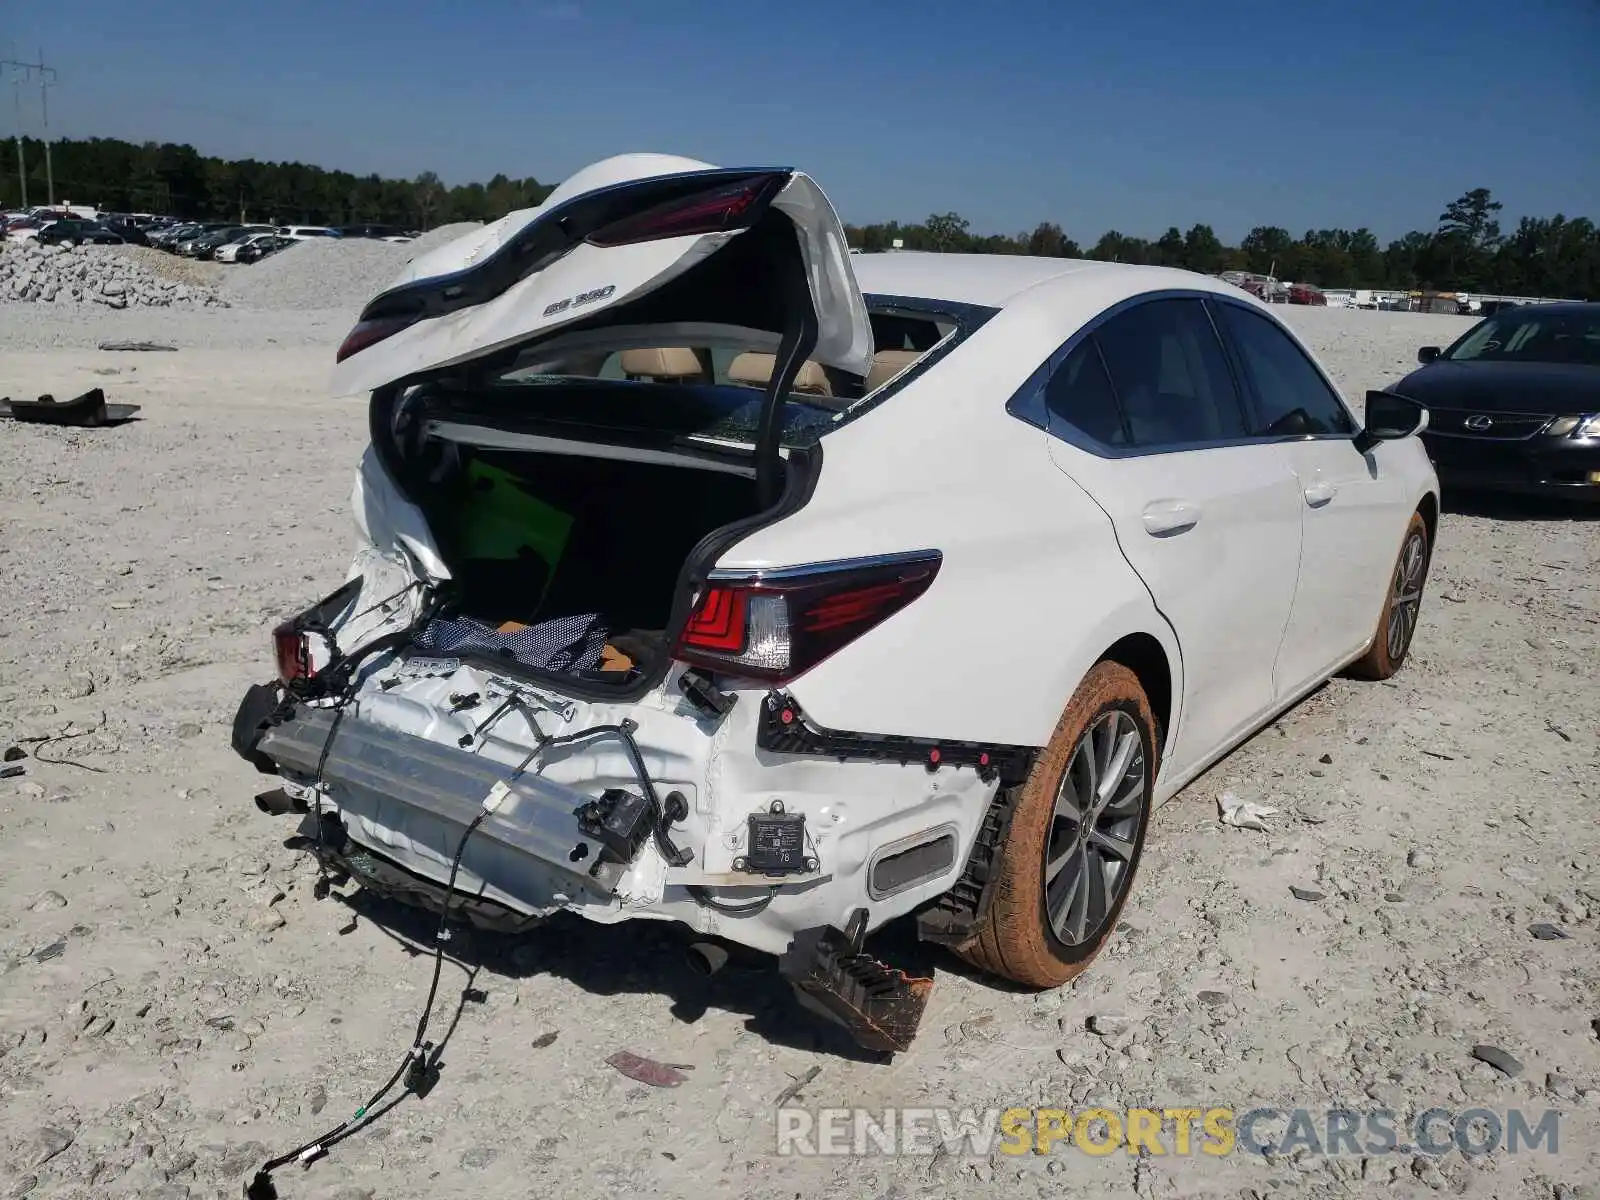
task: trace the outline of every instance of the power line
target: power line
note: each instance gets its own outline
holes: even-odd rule
[[[21,92],[23,84],[37,76],[40,88],[43,143],[45,158],[48,203],[52,208],[55,203],[51,146],[48,128],[48,89],[56,82],[57,72],[45,64],[42,49],[38,53],[39,61],[31,63],[13,59],[0,60],[0,69],[11,68],[15,97],[17,123],[15,135],[23,207],[27,207],[25,159],[23,145]]]

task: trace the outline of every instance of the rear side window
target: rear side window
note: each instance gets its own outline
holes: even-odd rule
[[[1128,439],[1110,380],[1092,339],[1085,339],[1054,372],[1045,388],[1045,400],[1052,422],[1063,422],[1105,445],[1126,447]]]
[[[1180,448],[1186,445],[1243,438],[1247,434],[1242,407],[1222,345],[1201,302],[1189,299],[1171,299],[1146,302],[1115,316],[1094,333],[1134,447]]]
[[[1263,437],[1291,435],[1353,435],[1355,424],[1332,389],[1294,341],[1269,318],[1234,304],[1217,304],[1214,309],[1232,339],[1252,388],[1257,411],[1250,434]]]

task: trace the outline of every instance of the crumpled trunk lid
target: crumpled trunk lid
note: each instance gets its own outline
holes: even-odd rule
[[[690,343],[777,351],[789,327],[783,304],[767,303],[762,282],[780,277],[778,258],[797,251],[815,321],[812,360],[864,376],[874,348],[866,306],[854,276],[842,223],[820,188],[806,175],[789,169],[721,169],[690,159],[636,153],[606,160],[576,173],[537,208],[517,212],[413,261],[393,284],[368,305],[342,352],[331,386],[337,395],[371,392],[417,375],[511,352],[527,354],[602,343],[609,350]],[[702,271],[703,287],[686,277],[715,260],[737,260],[736,247],[753,260],[741,271]],[[672,302],[647,303],[675,281],[686,281]],[[772,237],[776,225],[793,236]]]

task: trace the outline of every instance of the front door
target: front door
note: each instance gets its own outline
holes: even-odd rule
[[[1240,304],[1219,303],[1212,306],[1218,324],[1232,344],[1246,387],[1251,433],[1274,445],[1298,481],[1303,515],[1302,567],[1293,609],[1277,655],[1275,689],[1282,698],[1298,693],[1359,655],[1372,638],[1404,530],[1403,486],[1382,445],[1364,455],[1353,447],[1357,424],[1337,393],[1294,339],[1271,317]]]

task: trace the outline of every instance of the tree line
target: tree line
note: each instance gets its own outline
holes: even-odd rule
[[[106,211],[155,213],[191,219],[314,225],[387,224],[423,229],[453,221],[490,221],[513,210],[539,204],[554,188],[535,179],[497,175],[487,182],[446,187],[432,171],[407,180],[329,170],[307,164],[232,160],[202,155],[191,145],[147,142],[140,145],[113,138],[57,139],[49,146],[56,201],[89,204]],[[43,142],[23,138],[29,204],[47,202],[47,174]],[[9,209],[21,205],[23,191],[11,148],[0,146],[0,206]]]
[[[1209,224],[1170,228],[1154,241],[1110,230],[1085,247],[1051,221],[1016,235],[972,233],[968,221],[955,213],[934,214],[921,222],[845,226],[851,245],[869,251],[888,250],[899,240],[905,249],[1073,257],[1182,267],[1206,273],[1235,269],[1333,288],[1432,289],[1580,298],[1600,297],[1600,229],[1590,217],[1523,217],[1512,232],[1503,234],[1497,215],[1502,207],[1487,188],[1476,188],[1447,205],[1432,230],[1413,231],[1383,246],[1370,229],[1317,229],[1296,237],[1284,226],[1256,226],[1235,247],[1224,244]],[[113,211],[156,212],[188,218],[335,225],[378,223],[424,228],[455,221],[486,221],[541,202],[554,186],[498,174],[487,182],[446,187],[432,171],[408,180],[356,175],[304,164],[232,160],[202,155],[190,145],[93,138],[56,140],[50,144],[56,197]],[[47,196],[44,145],[36,139],[23,139],[29,201],[42,204]],[[0,154],[0,208],[20,205],[22,185],[12,154]]]
[[[1154,241],[1111,230],[1085,248],[1052,222],[1041,223],[1031,232],[1013,235],[973,234],[967,221],[956,213],[937,214],[918,224],[890,223],[845,227],[851,244],[869,252],[891,249],[897,241],[907,250],[1040,255],[1178,267],[1210,274],[1236,269],[1329,288],[1426,289],[1582,299],[1600,296],[1600,230],[1590,218],[1524,217],[1509,235],[1502,234],[1496,214],[1503,208],[1487,188],[1475,188],[1446,206],[1433,230],[1410,232],[1383,247],[1369,228],[1308,230],[1298,238],[1279,226],[1256,226],[1235,246],[1224,245],[1209,224],[1194,224],[1185,233],[1173,226]]]

